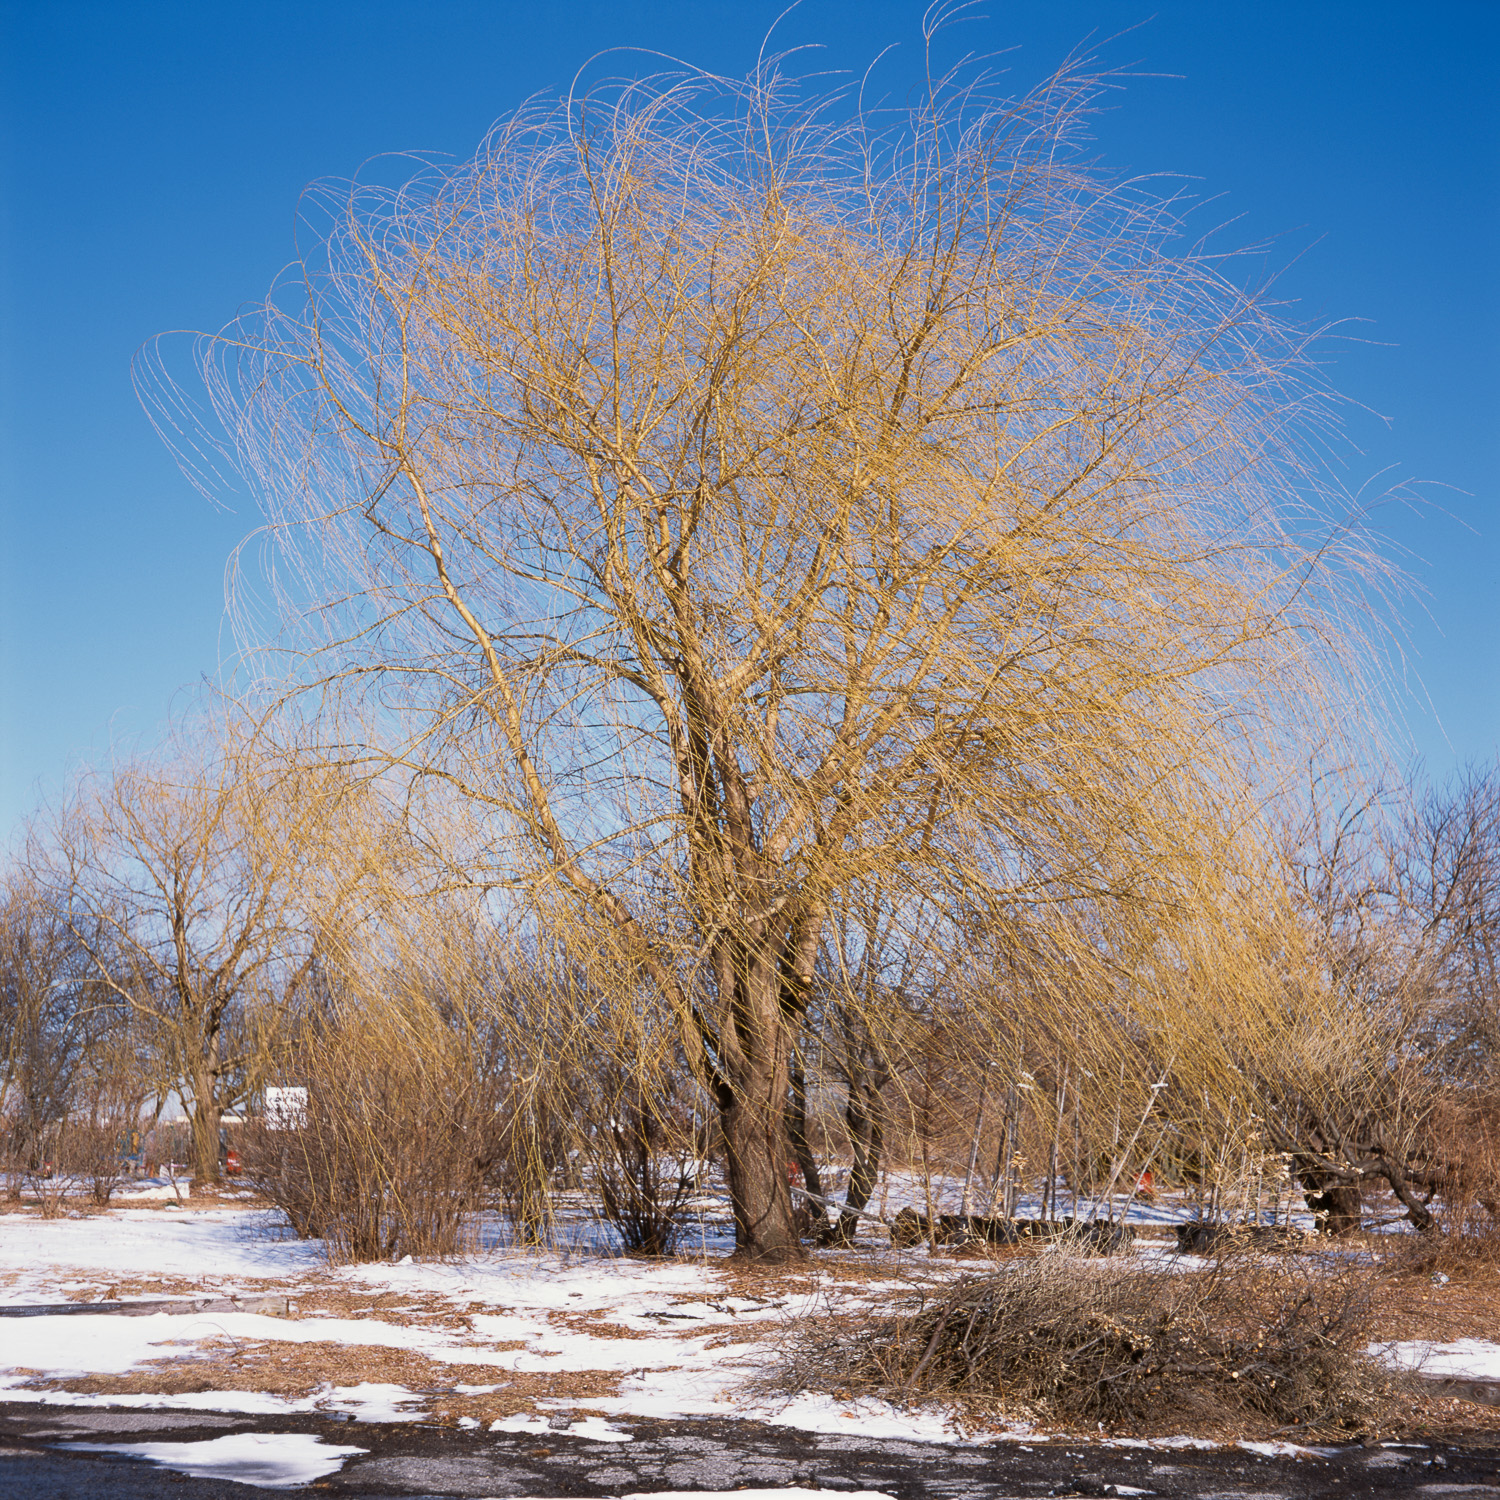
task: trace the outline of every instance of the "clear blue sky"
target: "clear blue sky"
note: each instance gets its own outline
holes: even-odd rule
[[[667,51],[714,71],[745,74],[781,2],[600,3],[493,0],[190,0],[0,0],[0,837],[78,757],[155,731],[181,688],[213,673],[232,645],[223,622],[224,560],[256,516],[213,509],[185,483],[133,400],[128,371],[136,347],[163,329],[216,328],[264,290],[292,253],[292,218],[301,187],[391,150],[469,154],[491,122],[535,91],[560,91],[590,52],[630,44]],[[1415,691],[1404,705],[1415,744],[1434,770],[1495,753],[1500,736],[1500,518],[1496,512],[1500,363],[1500,3],[1188,0],[995,0],[964,38],[975,49],[1019,48],[1007,59],[1019,88],[1036,81],[1081,40],[1143,25],[1104,48],[1105,60],[1144,71],[1098,123],[1098,154],[1110,171],[1185,174],[1216,199],[1202,223],[1240,216],[1227,238],[1244,244],[1274,234],[1282,289],[1308,321],[1361,318],[1362,343],[1331,345],[1332,380],[1372,413],[1355,416],[1354,484],[1387,470],[1451,486],[1433,494],[1448,511],[1385,516],[1429,599],[1410,614],[1411,663],[1434,707]],[[861,67],[889,41],[903,44],[883,75],[893,87],[915,75],[920,6],[886,0],[805,0],[777,38],[828,45],[808,66]]]

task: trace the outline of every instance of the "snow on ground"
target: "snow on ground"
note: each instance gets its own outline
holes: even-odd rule
[[[598,1253],[497,1252],[454,1261],[326,1267],[319,1244],[280,1237],[273,1216],[250,1210],[118,1210],[79,1220],[0,1215],[0,1268],[9,1273],[4,1302],[36,1306],[127,1277],[179,1277],[220,1296],[272,1281],[293,1298],[293,1315],[278,1318],[250,1312],[37,1315],[0,1319],[0,1401],[226,1411],[266,1415],[338,1410],[362,1420],[407,1420],[431,1408],[432,1398],[390,1383],[328,1384],[311,1396],[284,1396],[250,1389],[98,1394],[47,1389],[38,1382],[150,1372],[166,1363],[179,1374],[215,1349],[310,1343],[411,1351],[439,1363],[494,1369],[494,1385],[454,1385],[456,1395],[504,1390],[508,1376],[586,1372],[617,1373],[616,1395],[537,1400],[541,1414],[526,1417],[552,1433],[596,1441],[628,1440],[607,1417],[745,1416],[805,1430],[951,1442],[960,1436],[939,1415],[901,1412],[881,1401],[844,1401],[808,1393],[789,1399],[753,1394],[745,1387],[765,1371],[770,1344],[785,1325],[820,1306],[823,1291],[762,1296],[740,1295],[717,1259],[644,1261]],[[416,1300],[411,1319],[295,1311],[298,1298],[330,1289]],[[878,1281],[849,1292],[850,1302],[881,1295]],[[433,1298],[451,1308],[440,1327],[432,1321]]]
[[[79,1442],[57,1444],[62,1449],[98,1453],[115,1453],[151,1461],[162,1467],[194,1477],[231,1480],[256,1487],[279,1488],[308,1485],[337,1471],[348,1457],[368,1451],[364,1448],[326,1444],[319,1436],[302,1434],[241,1433],[201,1441],[110,1444]]]
[[[167,1277],[210,1280],[230,1291],[241,1281],[298,1276],[324,1268],[322,1243],[283,1238],[278,1213],[249,1210],[166,1210],[154,1209],[119,1209],[78,1219],[0,1215],[0,1268],[11,1274],[3,1294],[5,1302],[53,1302],[73,1285],[58,1272],[87,1272],[91,1281]]]
[[[835,1279],[815,1265],[795,1286],[751,1296],[723,1264],[724,1225],[704,1219],[694,1239],[718,1252],[671,1260],[632,1260],[612,1253],[606,1233],[580,1220],[568,1227],[559,1250],[508,1251],[495,1224],[487,1229],[488,1248],[465,1259],[328,1267],[321,1242],[290,1239],[278,1215],[257,1209],[162,1206],[120,1207],[79,1219],[0,1214],[0,1302],[36,1306],[82,1295],[95,1300],[118,1283],[172,1280],[217,1298],[272,1286],[292,1298],[292,1315],[154,1313],[136,1317],[85,1313],[0,1319],[0,1401],[231,1412],[269,1417],[300,1412],[342,1412],[363,1421],[409,1420],[433,1411],[435,1395],[345,1369],[310,1394],[279,1395],[257,1389],[180,1390],[194,1362],[233,1349],[315,1344],[413,1353],[442,1365],[491,1369],[493,1383],[450,1385],[455,1396],[505,1391],[511,1381],[566,1372],[614,1375],[606,1394],[536,1397],[533,1411],[501,1419],[499,1430],[535,1430],[592,1441],[629,1441],[612,1423],[624,1418],[745,1417],[807,1431],[928,1442],[967,1440],[940,1412],[807,1392],[778,1398],[759,1388],[783,1328],[820,1308]],[[1445,1374],[1500,1378],[1500,1346],[1469,1339],[1453,1345],[1392,1345],[1386,1356]],[[840,1306],[872,1305],[900,1286],[898,1261],[958,1273],[966,1267],[916,1251],[891,1259],[892,1278],[839,1283]],[[1192,1217],[1191,1204],[1135,1201],[1128,1219],[1144,1228]],[[133,1389],[106,1394],[50,1389],[48,1384],[81,1378],[133,1375]],[[925,1211],[927,1195],[918,1181],[893,1179],[885,1213],[909,1203]],[[151,1389],[152,1372],[164,1365],[177,1375],[176,1393]],[[960,1185],[948,1183],[934,1197],[944,1211],[959,1207]],[[369,1317],[348,1305],[378,1296],[386,1305]],[[340,1311],[296,1307],[333,1293]],[[1025,1438],[1031,1429],[1019,1427],[989,1438]],[[1041,1205],[1024,1200],[1019,1211],[1035,1215]],[[1166,1256],[1165,1245],[1138,1252]]]
[[[1500,1381],[1500,1344],[1477,1338],[1469,1338],[1446,1343],[1411,1341],[1370,1345],[1369,1352],[1399,1368],[1437,1378],[1482,1381]]]

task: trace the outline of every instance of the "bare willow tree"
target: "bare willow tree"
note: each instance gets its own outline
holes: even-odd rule
[[[1170,253],[1170,207],[1138,190],[1113,190],[1068,162],[1094,83],[1061,76],[1023,103],[1002,103],[973,72],[941,79],[911,116],[867,116],[843,99],[805,103],[770,64],[743,86],[703,76],[622,85],[507,118],[468,163],[422,170],[398,190],[347,184],[314,196],[328,216],[290,281],[261,310],[200,345],[220,449],[258,491],[280,550],[273,580],[303,680],[381,727],[389,763],[458,788],[490,821],[467,875],[570,911],[579,955],[605,951],[672,1016],[721,1117],[740,1254],[769,1261],[800,1253],[785,1173],[789,1066],[834,897],[874,874],[898,891],[993,892],[997,911],[1074,897],[1156,914],[1202,908],[1245,807],[1249,768],[1323,693],[1322,653],[1338,634],[1336,539],[1304,458],[1304,425],[1325,410],[1305,379],[1302,347],[1200,255]],[[175,432],[189,407],[150,367],[144,385]]]

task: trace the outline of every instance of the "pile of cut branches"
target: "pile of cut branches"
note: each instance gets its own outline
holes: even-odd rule
[[[1356,1430],[1378,1423],[1389,1380],[1366,1354],[1369,1273],[1325,1263],[1267,1264],[1248,1256],[1229,1256],[1198,1272],[1114,1266],[1063,1255],[1048,1255],[944,1284],[917,1286],[886,1316],[860,1322],[834,1317],[802,1323],[785,1342],[779,1382],[790,1388],[873,1395],[902,1402],[937,1398],[1065,1424],[1146,1430],[1239,1419],[1261,1427]]]

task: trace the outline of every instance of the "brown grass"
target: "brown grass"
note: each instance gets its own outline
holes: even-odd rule
[[[438,1362],[416,1351],[329,1343],[245,1345],[224,1339],[207,1344],[203,1357],[168,1362],[122,1374],[32,1380],[33,1388],[92,1395],[181,1394],[204,1391],[258,1391],[301,1400],[328,1386],[353,1386],[368,1382],[397,1384],[420,1397],[432,1398],[455,1414],[482,1416],[485,1421],[532,1410],[537,1401],[551,1399],[574,1400],[615,1396],[621,1377],[618,1372],[574,1371],[515,1373],[487,1365]],[[497,1387],[492,1392],[467,1396],[454,1392],[457,1385]],[[493,1346],[502,1349],[522,1347],[514,1341]]]
[[[553,1400],[586,1403],[619,1393],[619,1371],[513,1373],[487,1365],[445,1363],[411,1351],[339,1344],[216,1341],[203,1345],[202,1355],[167,1361],[123,1375],[54,1380],[32,1371],[35,1387],[91,1395],[164,1394],[237,1389],[307,1397],[326,1385],[395,1382],[422,1398],[413,1419],[453,1423],[466,1416],[486,1424]],[[1500,1442],[1500,1411],[1397,1383],[1386,1385],[1377,1405],[1353,1413],[1359,1426],[1295,1414],[1289,1420],[1261,1411],[1212,1382],[1173,1408],[1108,1424],[1117,1429],[1191,1431],[1210,1438],[1367,1433],[1421,1440]],[[1476,1337],[1500,1340],[1500,1266],[1470,1264],[1443,1285],[1394,1257],[1358,1290],[1364,1327],[1340,1346],[1346,1353],[1365,1340]],[[822,1257],[815,1266],[765,1270],[720,1268],[707,1300],[754,1299],[764,1308],[824,1291],[834,1313],[804,1326],[809,1343],[831,1334],[846,1354],[866,1346],[891,1322],[889,1301],[876,1300],[879,1322],[856,1308],[837,1313],[843,1296],[867,1298],[902,1275],[889,1258],[856,1255]],[[465,1334],[470,1316],[505,1311],[504,1302],[352,1287],[333,1273],[319,1273],[296,1281],[235,1281],[236,1290],[285,1291],[295,1299],[298,1316],[320,1313]],[[973,1393],[921,1390],[909,1398],[954,1401],[961,1418],[979,1427],[1028,1410],[1057,1432],[1092,1433],[1101,1417],[1078,1415],[1064,1398],[1029,1402],[1010,1390]],[[924,1298],[928,1313],[967,1283],[1055,1266],[1062,1258],[1049,1255],[1005,1267],[999,1263],[967,1277],[932,1266],[924,1283],[909,1266],[902,1296]],[[74,1288],[61,1297],[222,1295],[222,1289],[202,1280],[137,1277]],[[655,1332],[623,1327],[607,1309],[550,1312],[552,1326],[602,1339],[628,1339],[646,1351]],[[1239,1292],[1241,1312],[1258,1309],[1257,1296],[1282,1293],[1317,1263],[1303,1259],[1260,1263],[1263,1273]],[[800,1382],[845,1394],[893,1394],[893,1387],[827,1369]],[[766,1338],[771,1326],[759,1319],[742,1327],[724,1325],[712,1331],[720,1343]],[[1094,1284],[1123,1274],[1127,1266],[1071,1263]],[[704,1334],[707,1329],[664,1323],[661,1335]],[[909,1304],[898,1313],[912,1343],[914,1311]],[[459,1384],[496,1387],[494,1391],[460,1394]],[[1371,1249],[1390,1249],[1390,1241],[1373,1236]],[[1172,1284],[1186,1290],[1195,1278],[1176,1277]],[[520,1348],[486,1342],[485,1348]]]
[[[1376,1338],[1395,1340],[1429,1339],[1440,1343],[1465,1337],[1500,1341],[1500,1266],[1472,1264],[1456,1269],[1446,1282],[1435,1282],[1429,1270],[1397,1264],[1372,1287],[1372,1328]]]

